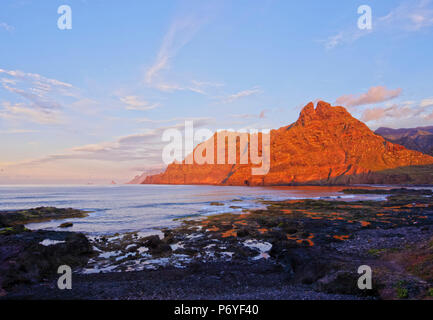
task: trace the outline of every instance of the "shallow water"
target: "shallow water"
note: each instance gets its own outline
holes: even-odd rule
[[[74,226],[65,230],[83,232],[90,235],[99,235],[121,233],[136,231],[146,234],[155,234],[157,229],[178,225],[179,221],[173,219],[195,217],[227,212],[240,212],[244,209],[250,209],[263,207],[256,199],[276,200],[295,199],[319,199],[364,200],[369,199],[380,200],[385,198],[381,195],[346,195],[340,192],[345,187],[245,187],[150,185],[118,185],[98,186],[90,185],[88,186],[0,186],[0,210],[15,209],[26,209],[41,206],[53,206],[61,208],[66,208],[70,207],[90,211],[89,216],[85,218],[68,219],[29,224],[27,228],[36,229],[63,230],[58,228],[61,223],[72,222]],[[222,206],[211,205],[211,202],[221,202]],[[229,208],[235,206],[241,208]]]

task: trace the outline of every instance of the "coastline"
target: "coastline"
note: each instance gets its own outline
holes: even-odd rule
[[[292,201],[262,201],[267,209],[247,211],[241,214],[224,214],[183,221],[180,227],[163,230],[163,237],[153,236],[143,237],[133,233],[111,237],[87,238],[93,249],[86,262],[76,267],[74,275],[74,289],[69,292],[56,289],[55,277],[31,284],[18,284],[2,298],[9,299],[123,299],[337,299],[399,299],[398,292],[407,290],[407,298],[430,299],[429,291],[433,285],[431,275],[416,273],[418,261],[411,258],[414,253],[425,254],[427,265],[420,270],[430,270],[430,242],[433,238],[433,203],[431,190],[418,190],[396,189],[383,201],[298,200]],[[355,284],[358,278],[357,267],[366,264],[371,265],[375,275],[375,291],[361,292]],[[96,273],[83,274],[83,270],[92,266],[104,267],[104,263],[117,265],[119,272]],[[137,272],[133,265],[144,265],[149,267]],[[363,193],[377,191],[362,189]],[[56,244],[49,247],[60,247],[64,244]],[[156,264],[145,263],[152,259]],[[405,288],[396,289],[399,284]],[[161,260],[169,263],[158,264]]]

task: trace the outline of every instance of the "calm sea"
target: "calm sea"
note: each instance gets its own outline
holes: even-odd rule
[[[306,198],[313,199],[341,199],[347,200],[368,199],[381,200],[384,196],[358,196],[346,195],[340,192],[344,187],[253,187],[189,186],[145,185],[128,185],[96,186],[0,186],[0,210],[15,209],[25,209],[42,206],[52,206],[62,208],[73,208],[86,210],[91,212],[88,217],[84,218],[60,220],[27,225],[31,229],[43,229],[58,230],[58,225],[64,222],[73,222],[73,227],[67,230],[83,232],[90,235],[114,234],[135,231],[151,234],[161,228],[174,226],[179,224],[178,218],[196,217],[227,212],[240,212],[245,208],[249,209],[262,207],[258,200],[262,199],[271,200],[298,199]],[[222,206],[211,205],[211,202],[220,202]]]

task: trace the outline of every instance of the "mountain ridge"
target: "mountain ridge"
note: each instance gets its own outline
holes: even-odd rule
[[[433,126],[425,126],[427,127],[405,128],[395,129],[383,127],[379,128],[374,132],[379,135],[380,135],[390,142],[401,145],[409,149],[419,151],[426,154],[433,156]]]
[[[163,173],[146,177],[143,184],[197,184],[262,186],[285,185],[314,184],[340,184],[371,183],[384,179],[379,172],[398,168],[433,164],[433,157],[406,148],[400,145],[389,142],[381,136],[376,134],[363,123],[355,118],[342,106],[333,106],[323,101],[319,101],[316,106],[311,102],[306,105],[300,113],[298,120],[290,125],[276,129],[270,131],[270,170],[266,175],[258,176],[251,175],[252,164],[200,164],[171,163]],[[407,174],[397,177],[391,174],[393,183],[411,183],[410,178]],[[240,152],[238,144],[236,151]]]

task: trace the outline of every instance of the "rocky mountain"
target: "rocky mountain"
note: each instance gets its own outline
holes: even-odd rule
[[[386,128],[382,127],[376,130],[375,133],[383,137],[387,140],[393,143],[402,145],[407,148],[413,150],[419,151],[429,155],[433,155],[433,126],[429,126],[425,127],[409,128],[402,129],[398,129]]]
[[[225,185],[248,185],[252,186],[267,185],[332,184],[379,183],[433,183],[433,175],[419,174],[414,178],[409,171],[403,169],[433,164],[433,157],[406,148],[400,145],[392,143],[371,131],[365,124],[351,116],[347,110],[340,106],[334,107],[325,102],[319,101],[316,107],[311,102],[303,108],[297,121],[291,125],[270,131],[270,170],[265,176],[252,175],[252,164],[198,164],[172,163],[167,168],[163,173],[146,177],[143,184],[202,184]],[[238,158],[241,152],[238,140],[237,147]],[[214,149],[217,150],[216,139],[214,139]]]
[[[147,173],[144,173],[140,175],[136,175],[131,181],[127,182],[127,184],[142,184],[145,180],[147,176]]]

